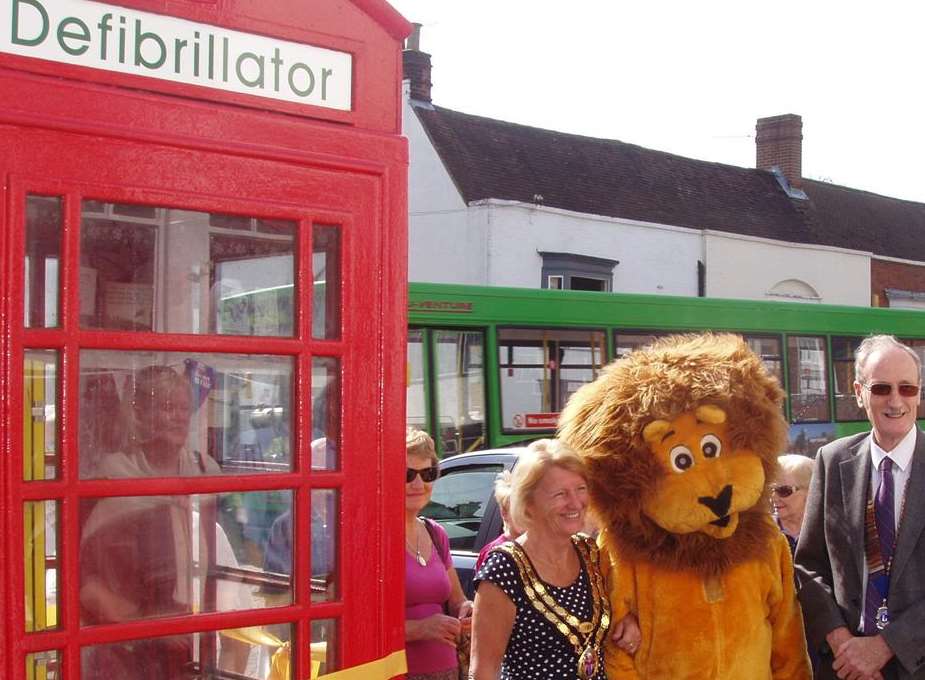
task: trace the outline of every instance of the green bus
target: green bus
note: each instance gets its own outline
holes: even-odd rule
[[[925,312],[797,303],[414,283],[409,286],[409,326],[407,350],[407,424],[431,432],[441,456],[481,449],[513,445],[553,434],[558,413],[576,388],[594,379],[604,364],[666,334],[712,330],[740,333],[780,382],[787,394],[785,413],[790,425],[790,452],[811,455],[827,441],[868,428],[866,417],[853,394],[853,353],[864,335],[889,332],[907,343],[925,360]],[[925,401],[917,416],[925,419]]]

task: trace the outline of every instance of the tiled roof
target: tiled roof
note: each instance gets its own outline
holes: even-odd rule
[[[860,190],[822,182],[803,179],[803,187],[809,198],[801,208],[816,235],[816,242],[836,246],[872,252],[880,255],[925,262],[925,204],[888,197]]]
[[[542,204],[571,211],[671,225],[714,230],[799,243],[830,245],[925,261],[925,230],[925,205],[809,180],[803,182],[809,200],[790,199],[771,172],[692,159],[617,141],[567,134],[461,113],[443,108],[418,106],[414,109],[465,201],[495,198]]]

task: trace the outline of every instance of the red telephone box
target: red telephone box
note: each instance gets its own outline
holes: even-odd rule
[[[5,559],[0,562],[0,676],[14,680],[308,679],[336,672],[347,678],[389,678],[403,673],[403,533],[403,384],[406,260],[406,144],[400,136],[401,42],[411,26],[382,0],[0,0],[0,168],[3,174],[0,319],[0,505]]]

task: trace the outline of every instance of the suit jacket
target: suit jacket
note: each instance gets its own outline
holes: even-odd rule
[[[865,508],[869,495],[871,471],[870,439],[867,432],[837,440],[821,448],[816,457],[814,475],[809,489],[803,524],[795,556],[795,565],[800,584],[800,595],[809,646],[829,656],[821,661],[818,678],[835,678],[825,640],[825,635],[840,625],[857,632],[863,609],[864,530]],[[891,621],[881,634],[896,655],[884,670],[885,677],[900,680],[925,680],[925,520],[925,432],[918,430],[891,573],[888,602]]]

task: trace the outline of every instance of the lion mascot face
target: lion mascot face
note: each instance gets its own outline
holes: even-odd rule
[[[589,468],[592,508],[603,528],[610,528],[618,548],[627,558],[648,560],[671,569],[690,570],[706,575],[717,575],[732,565],[765,553],[777,528],[768,519],[766,481],[776,472],[776,457],[787,443],[787,426],[782,414],[783,392],[742,338],[731,334],[672,335],[608,365],[597,380],[580,388],[569,401],[560,418],[560,437],[583,456]]]

